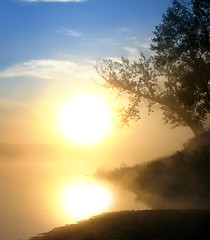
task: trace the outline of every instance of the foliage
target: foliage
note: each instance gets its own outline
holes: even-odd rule
[[[125,167],[104,172],[98,172],[97,176],[108,180],[135,194],[138,200],[143,202],[153,209],[166,208],[210,208],[210,174],[209,176],[210,168],[210,130],[193,139],[186,145],[184,150],[177,152],[171,156],[166,157],[155,160],[148,163],[131,167]],[[206,141],[202,141],[202,137]],[[196,148],[192,148],[194,145]]]
[[[204,240],[209,238],[210,230],[209,222],[210,220],[210,211],[192,210],[161,210],[151,211],[148,210],[144,211],[126,211],[103,214],[82,222],[54,229],[50,232],[33,237],[29,240],[136,240],[140,239],[149,240],[168,240],[168,239],[172,240],[183,239],[187,240],[196,239]]]
[[[146,100],[149,114],[157,105],[163,112],[165,123],[171,123],[175,127],[181,125],[189,126],[195,135],[200,132],[210,110],[210,95],[209,91],[210,65],[210,51],[209,32],[210,28],[209,9],[209,1],[188,0],[184,1],[178,0],[174,0],[172,6],[168,8],[166,15],[163,15],[161,24],[157,26],[154,32],[153,44],[150,49],[154,52],[154,56],[146,58],[142,53],[137,61],[131,62],[127,58],[122,58],[120,62],[115,62],[111,60],[104,60],[98,61],[95,67],[98,73],[104,81],[103,86],[118,90],[120,96],[124,98],[128,97],[129,102],[128,106],[121,109],[122,121],[123,125],[128,123],[130,119],[136,120],[140,120],[140,107],[142,100]]]

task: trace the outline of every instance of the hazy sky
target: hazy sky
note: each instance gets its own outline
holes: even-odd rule
[[[83,176],[93,172],[99,167],[116,167],[123,163],[130,165],[156,158],[180,148],[184,142],[193,135],[188,128],[179,128],[173,131],[169,125],[164,125],[159,112],[149,117],[144,113],[141,121],[120,132],[116,131],[92,148],[81,148],[68,145],[68,151],[57,146],[49,148],[36,144],[68,144],[63,138],[57,126],[57,111],[67,99],[75,93],[86,92],[97,94],[106,99],[110,106],[114,105],[112,94],[98,86],[91,80],[99,78],[94,70],[93,65],[98,58],[110,58],[117,59],[123,56],[135,59],[140,51],[150,54],[148,49],[151,39],[154,26],[159,24],[162,15],[171,4],[171,0],[53,0],[0,0],[0,138],[0,142],[8,145],[1,144],[0,177],[0,226],[4,227],[0,231],[0,239],[5,240],[23,239],[40,232],[49,230],[56,226],[71,222],[71,218],[60,212],[56,198],[59,194],[60,188],[79,175]],[[133,196],[121,192],[116,194],[115,203],[111,209],[123,209],[142,206],[135,205]]]
[[[0,49],[1,53],[0,60],[0,128],[2,132],[0,141],[7,142],[47,142],[52,140],[54,125],[49,124],[55,114],[53,110],[73,92],[90,89],[94,91],[101,91],[91,80],[96,74],[92,66],[98,58],[118,58],[122,56],[136,57],[140,51],[148,52],[148,48],[154,27],[159,23],[162,14],[171,2],[167,0],[140,0],[101,0],[69,1],[1,0],[0,7]],[[30,129],[38,129],[50,137],[41,137]]]

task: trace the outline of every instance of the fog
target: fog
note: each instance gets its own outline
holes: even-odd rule
[[[153,209],[209,209],[210,190],[209,187],[209,176],[210,166],[209,162],[210,156],[210,131],[205,131],[184,144],[184,149],[177,151],[170,155],[164,157],[158,158],[146,163],[141,163],[134,166],[123,166],[113,169],[107,171],[102,169],[97,171],[96,175],[100,179],[105,179],[135,194],[137,200],[145,203],[149,207]]]
[[[67,185],[76,179],[92,179],[95,172],[99,169],[110,169],[126,165],[131,166],[140,163],[145,163],[159,156],[163,156],[183,147],[183,143],[192,135],[186,127],[172,131],[169,126],[164,125],[160,125],[160,129],[152,133],[155,121],[157,125],[159,120],[155,119],[144,121],[148,124],[154,123],[151,126],[151,131],[145,132],[141,124],[134,125],[119,132],[106,141],[100,144],[90,147],[73,146],[68,144],[62,145],[54,144],[8,144],[4,143],[0,144],[0,189],[1,193],[0,200],[0,210],[1,214],[0,221],[2,228],[0,235],[0,239],[14,240],[15,239],[26,239],[39,233],[48,231],[55,227],[64,225],[76,221],[65,210],[61,205],[60,196],[62,189]],[[136,195],[114,184],[106,182],[101,183],[106,184],[113,195],[113,202],[107,211],[113,211],[129,209],[146,209],[152,208],[140,200],[136,201]],[[94,181],[101,181],[98,178]],[[162,132],[161,136],[158,131]]]
[[[0,220],[1,228],[0,238],[10,240],[19,238],[24,239],[41,232],[49,230],[57,226],[59,226],[74,222],[74,219],[63,209],[59,198],[61,194],[62,189],[76,179],[88,180],[93,177],[87,173],[92,174],[94,168],[88,165],[85,161],[90,161],[89,159],[83,160],[69,160],[61,159],[57,160],[53,159],[47,160],[31,159],[26,155],[20,160],[19,158],[15,163],[13,156],[13,161],[5,160],[1,161],[0,166],[0,189],[1,193],[0,202],[0,208],[1,216]],[[111,191],[115,191],[115,201],[112,206],[112,210],[116,209],[133,208],[141,208],[141,204],[135,204],[133,194],[126,194],[114,187],[113,187]],[[118,205],[119,197],[121,202]],[[83,168],[77,166],[81,164]]]

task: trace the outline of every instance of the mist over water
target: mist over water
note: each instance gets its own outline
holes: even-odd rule
[[[92,177],[93,173],[97,170],[97,166],[96,162],[98,161],[98,167],[102,167],[102,161],[91,158],[82,158],[74,157],[72,152],[67,149],[64,153],[64,147],[60,147],[39,145],[13,145],[1,144],[0,149],[1,160],[0,163],[0,211],[1,215],[0,220],[1,229],[0,234],[0,239],[15,240],[18,235],[20,239],[26,239],[41,232],[46,232],[57,226],[61,226],[67,224],[76,222],[74,218],[62,205],[61,197],[62,191],[65,187],[78,180],[89,181],[95,181],[100,183],[101,181]],[[144,209],[145,206],[135,200],[134,194],[124,191],[117,187],[107,182],[102,182],[102,184],[105,184],[113,195],[113,201],[110,207],[107,211],[111,211],[127,209]]]
[[[100,181],[108,187],[113,195],[113,201],[107,211],[115,211],[129,209],[149,209],[148,204],[142,203],[141,199],[136,200],[136,194],[115,184],[99,179],[93,178],[94,173],[99,169],[104,169],[108,170],[122,166],[132,166],[139,163],[145,163],[153,159],[157,156],[161,156],[180,148],[189,136],[188,130],[178,129],[169,135],[169,129],[165,127],[154,133],[159,135],[162,131],[162,138],[160,142],[158,137],[152,138],[153,134],[153,128],[145,134],[141,125],[137,125],[129,130],[125,129],[113,137],[112,141],[108,141],[91,147],[84,147],[67,145],[49,144],[0,144],[0,189],[2,194],[0,196],[0,208],[1,216],[0,220],[4,230],[0,232],[0,239],[14,240],[18,237],[24,239],[30,237],[39,233],[48,231],[57,226],[61,226],[76,221],[64,209],[60,202],[60,196],[63,188],[78,179],[94,179],[94,181]],[[146,123],[153,126],[152,122],[156,120],[150,120]],[[14,231],[8,231],[11,227]],[[171,147],[166,147],[167,143]],[[154,148],[154,152],[149,150]],[[141,132],[141,138],[138,137]],[[180,136],[181,132],[182,138]]]

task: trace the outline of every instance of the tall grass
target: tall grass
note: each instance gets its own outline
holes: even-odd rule
[[[135,193],[137,199],[145,203],[153,209],[166,208],[210,208],[210,130],[197,137],[189,141],[185,146],[184,150],[178,151],[172,155],[162,158],[160,158],[145,164],[141,164],[130,167],[125,166],[108,171],[103,171],[99,170],[96,174],[97,177],[104,178],[134,193]]]

